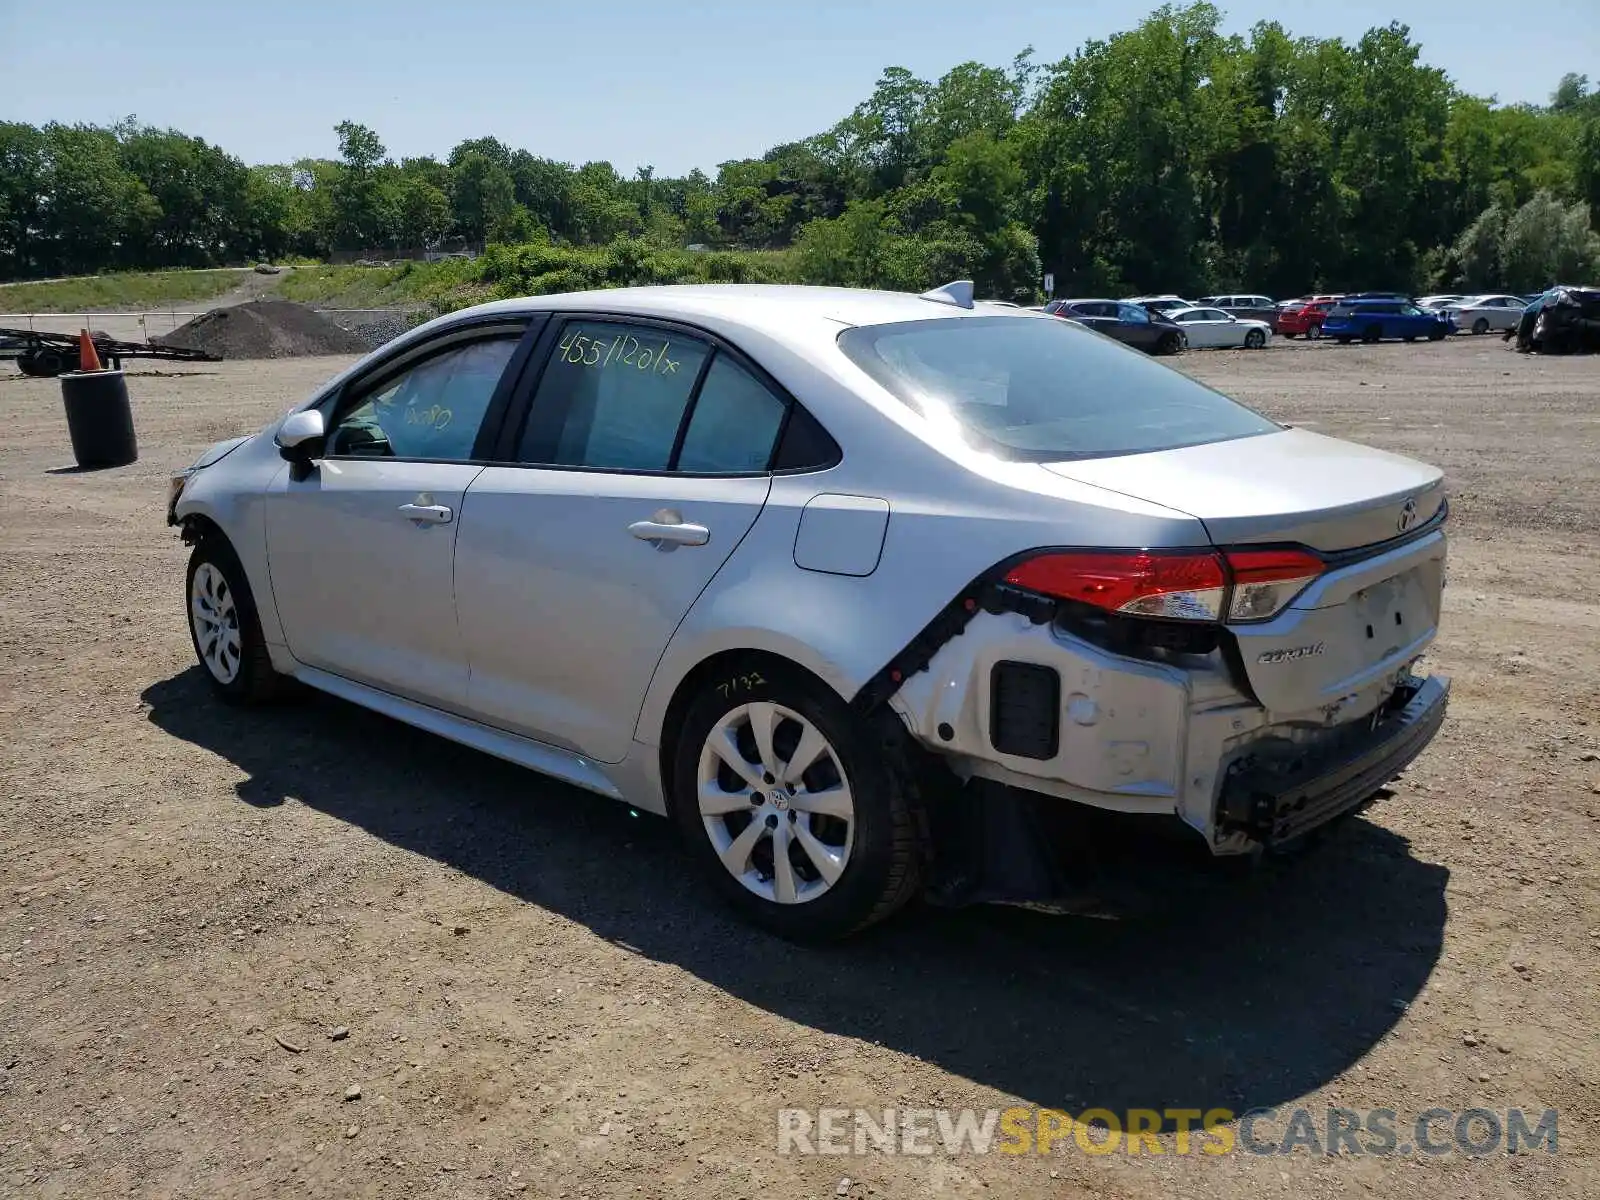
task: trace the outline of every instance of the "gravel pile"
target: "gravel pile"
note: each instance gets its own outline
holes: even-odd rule
[[[206,351],[226,359],[260,359],[362,353],[370,348],[369,343],[308,307],[288,301],[268,299],[214,309],[153,340],[160,344]]]
[[[365,348],[376,349],[427,320],[430,314],[424,311],[395,310],[329,310],[320,314],[362,340]]]

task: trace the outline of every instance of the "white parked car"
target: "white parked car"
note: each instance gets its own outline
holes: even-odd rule
[[[1468,298],[1443,306],[1442,310],[1454,316],[1456,332],[1479,334],[1516,328],[1528,304],[1522,297],[1502,294],[1488,294]]]
[[[1219,856],[1281,845],[1360,805],[1425,747],[1444,717],[1448,683],[1411,671],[1436,634],[1445,556],[1442,473],[1408,459],[1279,425],[1156,361],[1065,320],[972,301],[970,283],[921,296],[801,287],[648,287],[505,301],[442,316],[364,358],[256,435],[218,444],[172,481],[167,516],[192,546],[185,602],[197,657],[215,692],[231,703],[271,698],[286,677],[675,822],[710,878],[745,913],[788,937],[838,937],[888,915],[924,888],[964,897],[1041,899],[1022,886],[1051,848],[1023,838],[1000,863],[982,851],[1027,806],[1080,806],[1165,817]]]
[[[1420,307],[1428,309],[1440,309],[1448,305],[1459,303],[1468,298],[1459,294],[1438,294],[1419,297],[1415,303]]]
[[[1189,307],[1169,311],[1166,316],[1183,328],[1189,348],[1263,348],[1272,335],[1272,326],[1268,322],[1237,317],[1215,307]]]

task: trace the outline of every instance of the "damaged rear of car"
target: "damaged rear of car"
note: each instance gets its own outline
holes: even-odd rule
[[[945,882],[960,898],[1038,900],[1064,881],[1026,814],[1072,804],[1127,814],[1174,815],[1220,857],[1285,846],[1366,802],[1420,753],[1444,721],[1449,681],[1418,674],[1418,662],[1436,635],[1445,570],[1447,509],[1441,471],[1398,456],[1275,424],[1165,367],[1102,381],[1080,370],[1065,404],[1060,374],[1035,358],[1051,354],[1030,330],[987,330],[974,322],[924,335],[909,327],[854,330],[840,338],[845,351],[894,395],[941,423],[956,424],[973,447],[1115,498],[1192,518],[1187,544],[1086,544],[1083,534],[1013,552],[977,579],[858,698],[858,705],[893,702],[923,745],[944,758],[964,784],[966,815],[945,837]]]

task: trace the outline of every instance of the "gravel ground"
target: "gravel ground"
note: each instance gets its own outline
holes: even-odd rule
[[[1062,918],[1015,910],[915,913],[842,948],[801,951],[732,924],[692,885],[666,825],[317,696],[246,715],[213,704],[193,664],[181,605],[184,550],[161,520],[163,480],[213,440],[257,427],[349,360],[301,359],[131,373],[143,459],[113,472],[72,472],[56,384],[0,374],[0,719],[0,1193],[35,1196],[390,1196],[922,1197],[1591,1196],[1600,1194],[1600,864],[1600,361],[1521,358],[1484,339],[1432,346],[1277,346],[1264,353],[1186,354],[1180,366],[1283,419],[1443,463],[1457,507],[1443,634],[1432,662],[1457,680],[1452,721],[1392,794],[1301,861],[1219,889],[1213,902],[1127,922]],[[1178,1154],[1177,1134],[1160,1136],[1161,1153],[1086,1155],[1069,1140],[1053,1155],[779,1155],[778,1108],[1001,1107],[1394,1108],[1407,1120],[1427,1108],[1559,1109],[1559,1152],[1403,1158]]]

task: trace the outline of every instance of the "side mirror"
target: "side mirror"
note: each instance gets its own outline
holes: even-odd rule
[[[313,459],[322,453],[326,431],[322,413],[314,408],[296,412],[287,417],[274,437],[281,456],[291,464],[296,478],[303,478]]]

